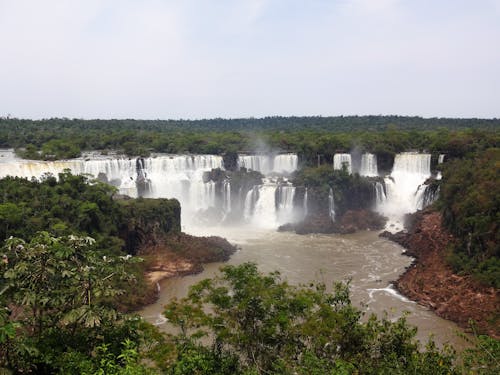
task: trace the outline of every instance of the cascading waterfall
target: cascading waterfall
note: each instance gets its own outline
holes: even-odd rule
[[[361,162],[360,173],[358,173],[362,176],[370,177],[374,177],[378,176],[378,172],[377,161],[376,155],[369,153],[364,153],[361,158]]]
[[[335,219],[335,214],[334,201],[334,197],[332,188],[330,188],[329,191],[328,202],[329,200],[329,215],[332,221],[336,220]]]
[[[231,211],[231,185],[229,181],[224,181],[223,186],[223,209],[225,213],[227,213]]]
[[[252,170],[257,171],[265,175],[272,173],[283,174],[289,174],[297,169],[298,162],[298,158],[296,154],[282,154],[278,155],[240,155],[238,158],[238,164],[239,168],[243,167]]]
[[[294,208],[295,187],[291,185],[279,185],[276,191],[276,200],[278,220],[279,223],[282,223],[286,221],[290,221],[293,214]]]
[[[438,158],[438,164],[443,164],[446,155],[444,154],[440,154]],[[436,176],[437,181],[438,180],[442,179],[442,172],[440,171],[439,170]],[[437,195],[436,198],[437,200]]]
[[[241,189],[235,198],[231,196],[231,184],[228,179],[220,185],[212,181],[205,182],[203,177],[207,172],[217,168],[223,169],[223,157],[212,155],[160,155],[144,158],[106,157],[94,155],[77,159],[58,161],[28,161],[15,158],[3,158],[0,169],[0,177],[11,176],[41,178],[46,172],[56,176],[68,168],[74,174],[86,174],[109,182],[118,187],[119,193],[134,197],[141,196],[153,198],[176,198],[181,202],[182,226],[192,227],[199,224],[201,220],[209,224],[223,220],[232,209],[242,210],[244,218],[250,223],[272,227],[283,221],[289,222],[293,212],[293,200],[295,188],[286,184],[266,180],[264,185],[255,187],[246,194]],[[293,154],[270,155],[243,155],[238,158],[239,166],[260,171],[266,174],[277,174],[286,175],[296,170],[298,162],[297,155]],[[233,208],[232,204],[239,205]]]
[[[249,190],[246,196],[244,206],[244,219],[248,221],[250,221],[253,216],[255,209],[256,202],[258,201],[259,197],[259,186],[255,186],[250,190]]]
[[[346,165],[349,173],[352,173],[352,159],[350,154],[344,153],[340,153],[342,154],[335,154],[334,157],[334,161],[333,168],[336,170],[340,170],[342,169],[344,164]]]
[[[96,157],[88,160],[83,158],[59,161],[29,161],[17,160],[7,163],[2,163],[0,170],[0,178],[8,175],[29,178],[33,177],[39,178],[46,173],[50,173],[55,176],[69,168],[73,174],[86,174],[96,177],[105,175],[107,180],[119,188],[119,193],[135,197],[142,195],[146,197],[157,198],[163,197],[179,199],[182,209],[182,223],[189,224],[197,211],[206,209],[215,205],[215,187],[213,182],[203,183],[203,173],[214,168],[222,168],[222,157],[213,155],[163,155],[155,157],[133,159]]]
[[[257,171],[265,175],[271,172],[272,168],[272,161],[269,155],[239,155],[238,158],[238,167],[241,168],[243,167],[247,169]]]
[[[432,185],[433,184],[429,185],[423,185],[422,190],[423,188],[423,193],[419,196],[418,209],[421,209],[426,207],[430,205],[436,201],[438,199],[440,190],[440,186]]]
[[[298,156],[295,154],[281,154],[274,157],[273,166],[273,172],[280,174],[289,174],[297,170],[298,164]]]
[[[278,225],[278,221],[276,209],[275,205],[276,193],[277,188],[276,184],[265,181],[264,184],[258,187],[258,200],[256,201],[252,219],[251,220],[253,225],[260,227],[267,228],[274,228]]]
[[[378,205],[379,205],[386,201],[387,197],[386,196],[385,190],[383,184],[379,182],[375,182],[376,203]]]
[[[402,229],[402,222],[404,214],[416,211],[419,207],[424,189],[418,189],[431,175],[430,169],[431,155],[408,152],[396,155],[393,170],[390,176],[385,178],[386,192],[387,199],[379,204],[377,209],[384,215],[389,217],[389,222],[393,229]]]
[[[303,202],[303,217],[306,217],[308,214],[308,189],[306,186],[305,190]]]

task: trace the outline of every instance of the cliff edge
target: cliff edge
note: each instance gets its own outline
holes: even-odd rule
[[[408,231],[394,234],[383,232],[380,236],[388,238],[400,244],[407,249],[406,255],[415,257],[415,261],[397,281],[395,285],[399,292],[411,299],[434,310],[438,316],[454,321],[460,326],[466,329],[470,329],[470,320],[474,321],[476,327],[480,333],[485,333],[495,338],[500,338],[500,291],[492,287],[484,286],[468,275],[455,274],[446,261],[447,247],[454,237],[443,227],[441,213],[428,210],[419,212],[413,215],[411,219],[412,223]]]

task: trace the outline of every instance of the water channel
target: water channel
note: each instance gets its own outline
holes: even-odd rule
[[[391,284],[411,264],[412,259],[402,254],[404,250],[401,246],[385,239],[378,237],[378,233],[369,231],[346,235],[300,235],[245,227],[240,229],[222,228],[208,228],[202,231],[194,231],[198,235],[220,235],[225,237],[231,242],[238,245],[239,249],[226,264],[236,265],[245,262],[255,262],[261,271],[268,272],[278,270],[286,280],[295,285],[306,284],[312,281],[321,281],[330,287],[334,281],[350,280],[352,302],[368,314],[374,313],[380,317],[386,312],[390,319],[397,319],[407,310],[409,323],[418,327],[417,339],[426,342],[430,334],[438,344],[451,343],[458,349],[466,345],[465,340],[456,334],[463,331],[454,323],[440,318],[427,308],[409,300],[395,291]],[[157,302],[143,309],[140,313],[145,319],[163,329],[168,330],[168,324],[162,316],[163,306],[175,297],[180,298],[186,296],[190,286],[203,279],[213,277],[217,272],[222,263],[214,263],[206,266],[201,274],[163,280],[160,284],[160,296]]]

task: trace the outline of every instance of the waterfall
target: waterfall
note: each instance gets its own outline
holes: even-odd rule
[[[108,181],[119,188],[119,193],[135,197],[142,195],[153,198],[165,197],[179,199],[182,209],[182,222],[189,224],[197,211],[206,209],[215,205],[215,186],[213,182],[203,183],[203,173],[214,168],[222,168],[222,157],[213,155],[163,155],[154,157],[136,159],[99,157],[87,160],[83,158],[59,161],[34,161],[16,160],[12,162],[2,163],[0,170],[0,178],[8,175],[29,178],[33,177],[39,178],[46,173],[50,173],[56,176],[69,168],[73,174],[87,174],[94,177],[105,175]]]
[[[259,195],[259,186],[255,186],[250,190],[249,190],[247,194],[246,194],[244,206],[244,216],[245,220],[249,221],[253,216],[255,208],[256,202],[258,201]]]
[[[272,161],[270,155],[238,155],[238,164],[239,168],[243,167],[247,169],[257,171],[265,175],[270,173],[272,170]]]
[[[273,155],[262,155],[238,155],[238,166],[259,172],[265,175],[272,173],[285,174],[290,174],[296,170],[298,165],[298,158],[296,154],[282,154],[274,156]]]
[[[334,201],[334,197],[332,188],[330,188],[329,191],[328,202],[329,200],[329,215],[332,221],[335,221],[335,216]]]
[[[223,186],[223,210],[226,214],[227,213],[231,211],[231,185],[229,181],[224,181]]]
[[[296,188],[291,185],[279,185],[276,190],[276,201],[278,218],[278,222],[281,223],[290,222],[293,216],[294,210],[294,202],[295,192]]]
[[[8,175],[29,178],[39,178],[48,172],[56,177],[67,168],[74,174],[84,174],[112,184],[118,188],[119,193],[134,197],[143,196],[149,198],[177,198],[182,206],[181,215],[183,227],[191,227],[201,224],[216,224],[227,218],[227,214],[233,210],[237,221],[240,212],[247,222],[256,223],[263,219],[274,225],[281,221],[292,221],[294,188],[286,184],[280,186],[275,182],[267,180],[263,186],[256,186],[246,194],[246,190],[232,193],[237,195],[232,198],[230,181],[226,180],[220,184],[213,181],[204,181],[203,175],[215,168],[223,169],[222,157],[214,155],[158,155],[146,158],[113,157],[94,155],[76,159],[57,161],[29,161],[15,158],[11,150],[12,158],[3,157],[0,166],[0,178]],[[298,159],[296,154],[282,154],[280,155],[241,155],[238,159],[239,166],[267,173],[288,174],[297,169]]]
[[[376,202],[377,206],[381,204],[386,201],[386,195],[383,183],[377,182],[375,184]]]
[[[351,155],[346,153],[341,153],[343,154],[335,154],[334,157],[334,162],[333,166],[335,170],[341,170],[344,164],[346,164],[349,173],[352,173],[352,160]]]
[[[445,154],[440,154],[438,158],[438,164],[442,164],[444,162]]]
[[[436,201],[438,199],[440,190],[440,186],[431,184],[429,185],[422,185],[419,189],[423,189],[423,193],[419,196],[418,208],[421,209],[426,207],[430,205]]]
[[[277,214],[275,205],[276,191],[276,185],[271,183],[266,182],[262,185],[258,187],[258,199],[256,203],[255,202],[255,207],[252,220],[252,224],[259,227],[268,228],[275,228],[278,222],[277,219]]]
[[[274,157],[273,166],[273,172],[281,174],[289,174],[297,170],[298,164],[298,158],[296,154],[281,154]]]
[[[370,153],[366,153],[362,155],[361,162],[360,173],[358,173],[362,176],[370,177],[374,177],[378,176],[377,160],[376,155]]]
[[[308,189],[306,186],[305,190],[303,202],[303,215],[305,218],[308,214]]]
[[[431,176],[430,169],[431,155],[407,152],[396,155],[393,170],[390,176],[385,178],[386,192],[387,199],[378,206],[378,210],[392,221],[397,223],[400,226],[394,229],[401,229],[401,225],[404,214],[416,211],[419,207],[419,202],[421,202],[424,189],[418,188]]]

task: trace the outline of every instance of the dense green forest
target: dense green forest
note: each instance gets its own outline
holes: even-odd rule
[[[484,283],[500,288],[500,187],[499,181],[500,171],[500,148],[492,148],[475,154],[473,158],[457,159],[451,161],[444,166],[440,198],[436,205],[443,211],[444,223],[455,236],[455,240],[452,244],[452,251],[449,257],[449,261],[456,271],[471,274]]]
[[[412,117],[365,116],[361,117],[276,117],[260,119],[244,119],[226,120],[222,119],[190,121],[186,120],[151,121],[139,120],[87,120],[53,119],[36,121],[0,118],[0,147],[14,147],[22,157],[36,159],[55,159],[77,157],[83,151],[100,150],[106,151],[116,150],[132,156],[147,155],[151,152],[224,154],[229,152],[274,151],[286,151],[298,153],[302,161],[313,165],[319,154],[322,161],[330,162],[336,152],[348,151],[356,148],[376,153],[382,162],[398,152],[411,149],[438,152],[445,149],[453,155],[461,155],[485,143],[498,144],[500,120],[460,119],[427,119]]]

